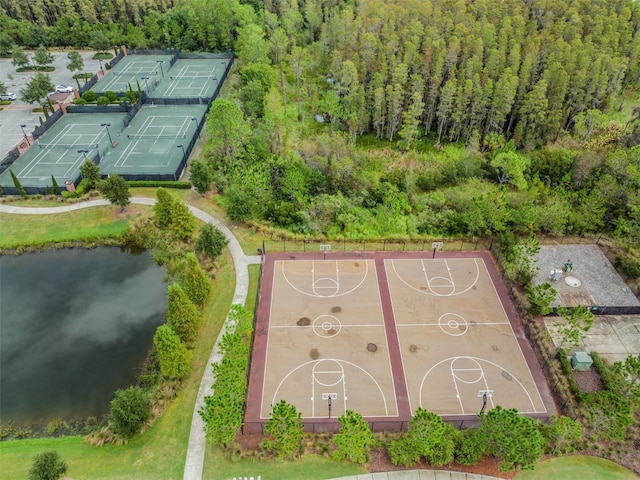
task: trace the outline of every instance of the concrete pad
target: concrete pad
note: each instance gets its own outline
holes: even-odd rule
[[[604,360],[605,360],[607,364],[612,365],[616,362],[624,362],[628,356],[628,354],[600,354],[600,357]]]
[[[595,317],[593,324],[591,328],[588,333],[590,335],[615,335],[616,332],[609,322],[607,318],[599,317]]]
[[[389,478],[388,473],[389,472],[377,472],[370,475],[371,480],[386,480]],[[366,477],[364,474],[363,477]]]
[[[620,343],[620,340],[617,335],[610,336],[600,335],[589,335],[584,338],[582,343],[587,351],[595,351],[600,354],[609,353],[628,354],[628,350],[624,345]]]
[[[617,331],[618,335],[622,337],[626,335],[640,335],[640,317],[625,316],[627,317],[607,317],[609,323],[613,329]]]
[[[622,344],[626,349],[629,355],[636,355],[640,353],[640,334],[636,335],[620,335],[620,340]]]

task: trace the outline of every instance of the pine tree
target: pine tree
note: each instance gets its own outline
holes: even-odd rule
[[[171,284],[168,289],[167,300],[167,308],[165,314],[167,323],[183,342],[188,345],[195,340],[201,320],[200,314],[197,308],[191,301],[180,285],[176,284]]]
[[[285,400],[281,400],[280,402],[272,406],[271,418],[266,423],[264,429],[264,433],[268,438],[263,442],[263,446],[266,450],[274,452],[281,459],[289,459],[296,458],[301,452],[302,439],[304,434],[301,414],[294,405],[288,404]]]
[[[27,196],[27,194],[25,190],[21,184],[19,180],[12,170],[10,170],[11,177],[15,187],[18,191],[19,195],[23,198]]]

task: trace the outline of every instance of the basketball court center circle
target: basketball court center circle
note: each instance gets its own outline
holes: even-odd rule
[[[325,338],[331,338],[339,334],[341,330],[342,326],[340,320],[336,317],[332,315],[321,315],[314,320],[312,326],[314,333],[320,337]]]
[[[460,315],[453,313],[444,313],[438,320],[438,324],[441,330],[448,335],[453,336],[461,336],[467,333],[469,326],[468,322]]]

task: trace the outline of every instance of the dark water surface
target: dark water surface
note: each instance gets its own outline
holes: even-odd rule
[[[149,254],[135,255],[121,252],[119,248],[99,248],[95,249],[66,249],[24,254],[19,256],[0,256],[0,421],[21,424],[44,424],[58,418],[69,420],[106,414],[115,390],[134,384],[150,346],[156,327],[163,322],[166,305],[166,288],[163,269],[155,264]]]

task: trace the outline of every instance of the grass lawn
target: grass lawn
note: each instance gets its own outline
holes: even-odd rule
[[[119,236],[127,231],[131,222],[146,215],[150,215],[151,211],[148,206],[138,205],[130,205],[123,210],[115,206],[89,208],[76,211],[53,215],[17,215],[0,213],[0,247],[5,248],[14,246],[37,245],[75,240],[88,241],[100,238]]]
[[[296,461],[256,460],[247,459],[232,461],[225,459],[219,452],[208,449],[203,477],[204,480],[222,480],[234,478],[255,477],[259,475],[264,479],[293,480],[322,480],[366,473],[366,469],[347,462],[337,462],[327,458],[309,455]]]
[[[545,480],[549,479],[558,480],[573,480],[577,479],[584,480],[629,480],[638,478],[634,473],[613,462],[598,457],[586,456],[567,456],[563,457],[554,458],[537,463],[534,471],[524,471],[515,476],[515,480]]]

